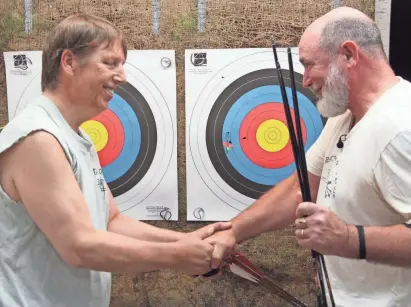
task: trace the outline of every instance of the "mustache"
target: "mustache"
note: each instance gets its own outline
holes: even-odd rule
[[[308,88],[310,89],[309,90],[314,93],[314,94],[317,99],[321,99],[323,96],[322,92],[323,87],[318,87],[312,86]]]

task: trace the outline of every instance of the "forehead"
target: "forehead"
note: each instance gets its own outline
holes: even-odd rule
[[[305,33],[302,37],[299,44],[299,54],[300,60],[302,63],[307,62],[311,62],[315,61],[316,62],[326,58],[326,54],[324,50],[319,47],[320,36],[316,33]]]
[[[117,60],[123,62],[125,61],[125,52],[121,39],[115,39],[112,41],[103,43],[95,50],[94,55],[98,57],[109,57]]]
[[[305,32],[302,36],[300,41],[299,44],[299,51],[300,55],[302,55],[307,56],[312,54],[318,52],[319,35],[309,32]]]

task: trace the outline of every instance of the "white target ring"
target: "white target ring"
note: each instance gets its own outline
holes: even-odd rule
[[[223,202],[228,205],[239,211],[246,209],[255,199],[245,195],[232,188],[219,174],[216,170],[210,158],[207,146],[206,137],[207,120],[199,120],[199,118],[209,118],[212,109],[218,98],[227,87],[244,75],[260,70],[271,69],[275,68],[273,52],[269,50],[265,50],[249,54],[237,59],[225,66],[214,75],[197,96],[191,115],[188,122],[188,145],[194,165],[201,179],[211,192]],[[288,70],[289,67],[286,50],[279,50],[278,54],[280,65],[283,70]],[[304,68],[299,62],[298,56],[293,52],[293,66],[295,73],[304,74]]]
[[[137,185],[127,192],[116,197],[119,207],[122,211],[127,210],[143,202],[157,187],[162,180],[170,165],[173,155],[173,151],[175,147],[174,128],[170,110],[163,95],[151,79],[140,70],[128,63],[125,66],[125,69],[128,82],[140,91],[148,103],[153,113],[157,130],[157,143],[156,150],[153,161],[149,170]]]

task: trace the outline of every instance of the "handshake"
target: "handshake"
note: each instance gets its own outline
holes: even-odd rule
[[[231,227],[231,222],[217,222],[186,234],[179,240],[173,243],[174,253],[172,268],[180,273],[190,275],[202,275],[216,268],[219,268],[222,263],[222,260],[233,250],[236,244],[236,239]]]

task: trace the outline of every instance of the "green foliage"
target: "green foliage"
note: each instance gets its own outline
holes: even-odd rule
[[[192,33],[196,33],[197,29],[196,27],[197,25],[197,21],[196,14],[192,13],[193,14],[180,14],[177,20],[176,26],[174,30],[173,29],[174,38],[178,40],[183,38],[185,34]]]
[[[184,30],[184,32],[191,32],[191,33],[196,31],[196,17],[193,13],[192,15],[180,15],[178,23],[178,27]]]
[[[2,10],[4,11],[0,11],[0,33],[2,33],[0,36],[0,50],[6,50],[9,42],[13,37],[19,35],[24,32],[24,18],[15,12],[11,12],[7,10]]]

